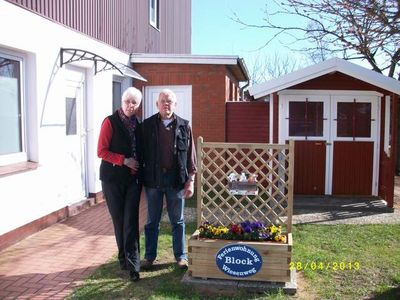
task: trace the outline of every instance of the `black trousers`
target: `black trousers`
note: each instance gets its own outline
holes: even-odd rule
[[[118,258],[121,268],[126,268],[131,271],[139,272],[140,268],[139,223],[139,209],[141,186],[134,181],[130,183],[122,183],[106,182],[102,181],[102,188],[111,217],[113,222],[115,235],[118,248]]]

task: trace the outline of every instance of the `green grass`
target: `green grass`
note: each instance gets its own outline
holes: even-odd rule
[[[400,299],[400,224],[394,225],[296,225],[293,232],[294,248],[293,262],[301,262],[303,269],[308,262],[307,270],[302,270],[305,281],[301,294],[297,294],[296,299],[309,299],[313,297],[317,299]],[[206,299],[204,294],[196,293],[194,289],[181,283],[184,272],[176,268],[172,253],[170,227],[167,223],[162,225],[159,243],[159,262],[156,269],[149,272],[142,272],[140,281],[136,283],[131,283],[126,272],[121,271],[115,258],[100,268],[79,288],[73,294],[69,299]],[[262,295],[251,295],[238,294],[234,297],[230,296],[215,296],[211,299],[290,299],[295,298],[285,295],[281,292]],[[337,270],[332,269],[333,263],[347,262],[346,268],[341,271],[339,265]],[[195,230],[195,223],[188,223],[187,228],[187,236]],[[359,270],[348,270],[348,262],[353,265],[357,262],[360,266]],[[326,270],[315,269],[311,262],[320,263],[324,266]],[[143,255],[143,236],[141,242],[142,247],[141,254]],[[326,269],[329,262],[332,267]]]
[[[296,225],[293,232],[294,246],[294,253],[293,262],[301,262],[304,275],[307,281],[310,291],[325,299],[360,299],[367,296],[385,299],[400,299],[400,224],[395,225],[336,225],[332,226],[322,225]],[[342,264],[342,271],[338,265],[336,270],[332,270],[335,263],[340,264],[342,261],[347,265]],[[355,269],[355,263],[359,264],[359,270]],[[313,261],[317,265],[310,265]],[[308,262],[308,269],[304,269]]]

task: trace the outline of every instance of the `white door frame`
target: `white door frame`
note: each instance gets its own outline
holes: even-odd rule
[[[367,141],[374,142],[373,153],[373,173],[371,186],[372,195],[377,196],[378,192],[379,157],[379,151],[380,141],[379,137],[380,123],[380,106],[379,96],[375,95],[366,96],[354,95],[340,95],[336,94],[331,96],[331,134],[330,141],[332,148],[329,160],[331,164],[333,161],[333,151],[334,141]],[[354,102],[371,103],[371,137],[358,137],[354,138],[350,137],[337,137],[337,120],[337,103],[340,102],[346,102],[351,103]],[[332,195],[333,166],[330,166],[329,180],[330,184],[328,192]]]
[[[77,129],[77,135],[80,141],[80,156],[81,174],[82,193],[81,197],[87,197],[89,192],[88,175],[88,159],[87,155],[88,151],[88,143],[87,120],[87,112],[86,89],[86,70],[84,69],[72,66],[66,66],[65,81],[66,88],[65,92],[64,97],[68,97],[68,93],[75,92],[76,100],[76,107]],[[76,200],[75,198],[70,200]],[[68,136],[65,137],[68,139]]]
[[[192,85],[166,85],[164,86],[145,86],[143,92],[144,95],[143,112],[142,118],[144,119],[158,112],[157,108],[155,103],[160,92],[164,89],[170,89],[176,94],[177,98],[177,103],[176,114],[185,119],[188,120],[192,127]]]
[[[327,141],[326,154],[325,189],[325,194],[332,195],[333,159],[333,140],[353,140],[353,138],[345,138],[335,139],[336,131],[336,121],[335,120],[337,112],[336,104],[338,100],[342,101],[354,101],[354,97],[359,102],[363,102],[368,101],[372,103],[371,110],[371,118],[375,120],[371,124],[371,138],[356,138],[356,141],[374,141],[373,170],[372,195],[377,196],[378,192],[379,172],[379,154],[380,140],[379,136],[380,128],[380,119],[381,103],[380,99],[383,95],[380,93],[372,91],[358,91],[336,90],[301,90],[291,89],[278,92],[279,98],[279,143],[285,143],[287,139],[300,140],[306,140],[305,137],[295,137],[289,136],[289,101],[305,101],[306,97],[310,101],[324,101],[324,123],[323,136],[319,137],[308,137],[307,140],[326,140]]]
[[[291,89],[287,91],[281,91],[284,93],[279,93],[279,104],[280,108],[279,119],[279,143],[284,144],[286,140],[290,139],[303,141],[322,140],[326,141],[326,155],[325,159],[326,163],[325,168],[325,193],[326,195],[329,188],[328,172],[329,174],[329,162],[328,160],[330,156],[329,153],[331,151],[331,147],[328,147],[330,133],[329,118],[330,114],[329,95],[323,94],[312,94],[313,91],[308,91],[308,94],[304,93],[298,94],[290,94]],[[323,136],[311,136],[306,138],[302,136],[289,136],[289,102],[305,102],[307,98],[307,102],[323,102]]]

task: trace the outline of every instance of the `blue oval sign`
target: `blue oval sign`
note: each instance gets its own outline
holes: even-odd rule
[[[262,260],[262,256],[253,248],[246,245],[240,244],[230,244],[225,246],[218,251],[216,255],[216,263],[219,269],[226,274],[230,276],[237,277],[246,277],[251,276],[255,274],[261,269],[263,261]]]

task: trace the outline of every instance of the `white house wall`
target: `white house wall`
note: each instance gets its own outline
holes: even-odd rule
[[[65,108],[64,89],[66,66],[59,68],[59,52],[61,47],[82,49],[93,52],[113,62],[129,63],[129,55],[67,28],[7,2],[0,0],[0,51],[20,55],[24,58],[25,71],[21,78],[24,82],[24,91],[26,140],[29,160],[37,162],[39,166],[36,170],[0,177],[0,235],[71,204],[78,200],[69,198],[70,188],[68,181],[63,179],[69,176],[65,168],[67,161],[64,150],[65,142]],[[100,161],[97,157],[97,140],[101,123],[105,117],[112,112],[112,78],[118,71],[104,71],[94,75],[93,63],[83,63],[80,67],[86,75],[85,82],[87,145],[87,182],[88,192],[93,193],[101,190],[98,172]]]

